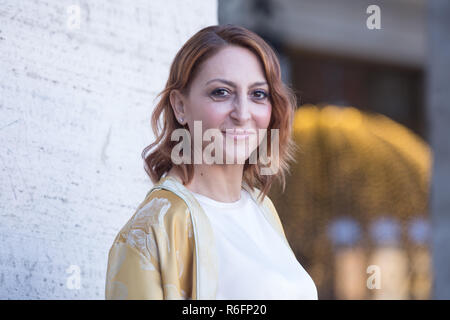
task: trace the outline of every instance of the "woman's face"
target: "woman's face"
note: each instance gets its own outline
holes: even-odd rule
[[[193,80],[187,97],[179,95],[172,103],[184,106],[181,115],[186,119],[191,135],[194,135],[194,121],[201,121],[202,135],[209,129],[219,129],[223,138],[221,149],[215,152],[223,152],[223,163],[243,163],[258,146],[258,129],[267,129],[271,118],[271,106],[269,94],[269,89],[262,66],[257,56],[247,49],[239,46],[227,46],[201,64],[197,74]],[[225,134],[234,129],[250,130],[250,135],[243,135]],[[214,140],[203,141],[202,150],[209,144]],[[236,148],[233,153],[234,144]]]

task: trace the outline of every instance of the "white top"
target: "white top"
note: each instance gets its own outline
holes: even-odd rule
[[[278,233],[269,223],[264,216],[259,206],[245,189],[241,189],[241,198],[235,202],[220,202],[200,194],[192,192],[204,210],[210,221],[214,232],[218,258],[218,285],[216,299],[268,300],[273,299],[318,299],[317,290],[313,280],[300,264],[291,250]]]

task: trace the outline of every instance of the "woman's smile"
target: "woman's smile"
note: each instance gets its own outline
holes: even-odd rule
[[[223,131],[222,132],[225,137],[230,137],[235,140],[240,140],[247,139],[252,135],[256,133],[255,130],[251,129],[227,129]]]

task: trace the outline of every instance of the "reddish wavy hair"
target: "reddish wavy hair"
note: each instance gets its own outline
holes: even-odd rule
[[[186,94],[189,90],[191,83],[203,62],[223,48],[229,45],[236,45],[249,49],[258,57],[262,65],[269,88],[269,95],[272,108],[271,118],[267,130],[267,153],[270,157],[271,129],[279,129],[279,169],[277,173],[272,175],[260,175],[260,168],[263,167],[258,158],[257,164],[250,164],[248,158],[244,165],[243,179],[253,191],[256,186],[261,190],[260,196],[262,201],[269,191],[274,180],[278,179],[284,192],[285,186],[285,176],[289,171],[290,161],[295,161],[294,155],[297,149],[292,139],[292,124],[297,101],[294,91],[282,82],[280,65],[273,48],[255,33],[241,26],[227,24],[209,26],[202,29],[190,38],[180,49],[173,60],[165,87],[155,98],[161,97],[151,116],[151,124],[156,140],[142,151],[142,157],[144,161],[144,168],[154,184],[175,165],[183,175],[182,180],[184,185],[189,184],[193,177],[194,169],[194,164],[184,164],[176,165],[171,160],[171,151],[178,141],[171,141],[171,133],[176,129],[181,128],[190,129],[185,125],[180,125],[174,114],[169,97],[172,90],[177,89]],[[158,122],[162,120],[162,129]],[[258,156],[260,150],[258,145]]]

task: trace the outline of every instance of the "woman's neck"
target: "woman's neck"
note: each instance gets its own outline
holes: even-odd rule
[[[186,188],[196,193],[203,195],[220,202],[234,202],[240,199],[242,185],[243,169],[244,164],[224,165],[214,165],[194,164],[194,174],[193,178],[189,184],[185,185]],[[168,173],[167,175],[175,178],[179,181],[182,181],[178,171],[173,167]]]

